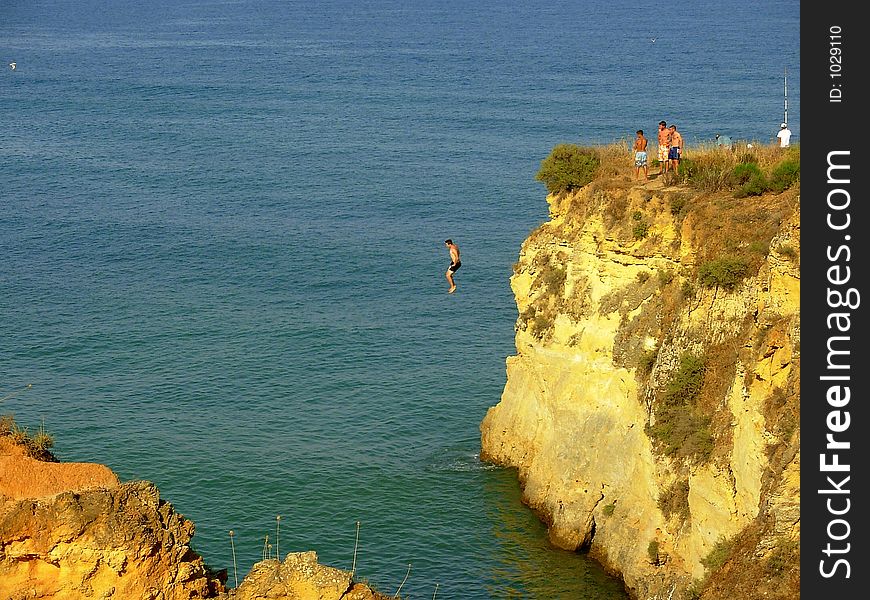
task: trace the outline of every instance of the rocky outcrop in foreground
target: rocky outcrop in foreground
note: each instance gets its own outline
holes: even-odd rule
[[[0,597],[4,600],[190,600],[212,598],[227,600],[380,600],[387,598],[354,581],[352,573],[318,564],[315,552],[290,553],[283,562],[268,560],[255,565],[236,590],[226,589],[226,570],[215,574],[190,547],[195,525],[174,510],[171,504],[161,499],[156,485],[142,481],[121,483],[111,470],[99,464],[44,462],[30,457],[9,435],[0,434]]]
[[[218,578],[207,570],[202,560],[189,546],[194,530],[193,524],[174,511],[170,504],[161,500],[157,488],[149,482],[130,482],[113,487],[63,492],[54,496],[0,502],[0,596],[12,600],[106,598],[156,600],[182,600],[213,597],[225,590]]]
[[[353,582],[353,573],[318,564],[315,551],[288,554],[283,563],[276,560],[267,560],[256,564],[237,589],[229,593],[228,600],[255,600],[264,598],[294,600],[384,600],[393,596],[384,596],[373,591],[364,584]]]

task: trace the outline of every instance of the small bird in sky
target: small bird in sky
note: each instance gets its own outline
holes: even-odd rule
[[[11,62],[10,61],[9,66],[12,70],[15,70],[17,66],[16,62]]]
[[[653,43],[655,43],[657,38],[656,37],[652,37],[651,39],[650,37],[650,41]]]

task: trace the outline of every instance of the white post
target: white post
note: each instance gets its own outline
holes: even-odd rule
[[[784,123],[788,124],[788,109],[787,86],[787,68],[785,68],[784,81]]]

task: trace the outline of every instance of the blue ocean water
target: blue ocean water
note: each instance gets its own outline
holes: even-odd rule
[[[503,391],[517,313],[508,281],[523,238],[546,218],[545,189],[533,176],[552,147],[559,142],[610,143],[664,120],[677,123],[689,146],[725,133],[735,139],[771,141],[784,115],[783,74],[788,69],[788,119],[796,140],[800,136],[799,1],[650,5],[638,2],[333,0],[324,2],[44,0],[0,3],[0,411],[34,430],[44,422],[61,460],[108,463],[124,480],[148,479],[196,526],[194,545],[210,565],[242,576],[263,554],[316,549],[322,562],[355,571],[385,593],[401,592],[411,598],[527,598],[606,599],[626,597],[621,586],[582,554],[559,551],[547,544],[545,527],[521,502],[515,472],[479,461],[479,422]],[[446,294],[447,237],[463,250],[456,295]]]

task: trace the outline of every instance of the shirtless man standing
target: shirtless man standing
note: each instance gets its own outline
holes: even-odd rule
[[[670,127],[671,134],[670,141],[670,148],[668,157],[670,162],[670,167],[676,175],[682,153],[683,139],[681,135],[677,130],[676,125],[672,124]]]
[[[451,263],[446,272],[446,276],[447,280],[450,285],[448,293],[454,293],[456,290],[456,286],[453,275],[459,269],[461,265],[459,247],[450,239],[446,239],[445,243],[450,253]]]
[[[635,178],[639,180],[641,168],[643,170],[645,179],[648,179],[648,160],[646,151],[648,143],[647,139],[644,137],[643,130],[638,130],[636,133],[636,139],[633,146],[635,162]]]
[[[660,169],[659,174],[667,173],[669,164],[668,156],[671,138],[671,131],[668,129],[665,121],[661,121],[659,124],[658,133],[658,157]]]

